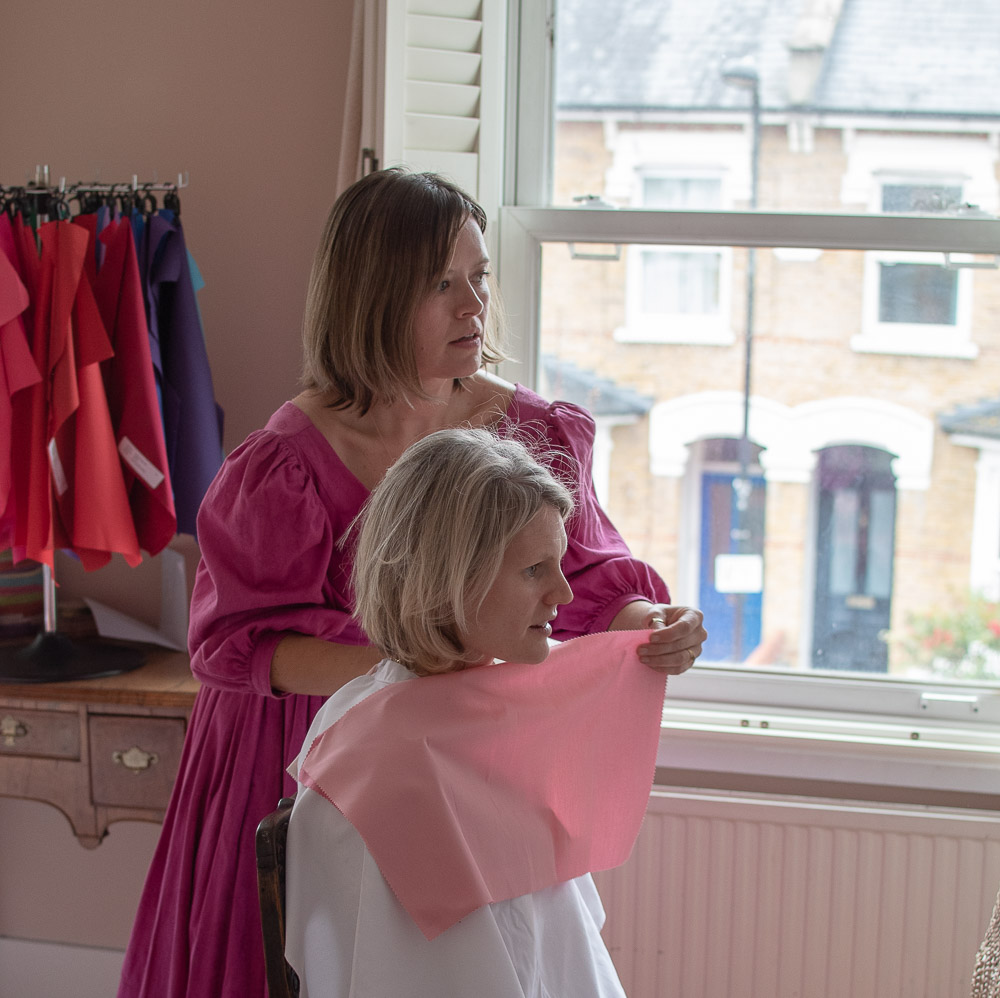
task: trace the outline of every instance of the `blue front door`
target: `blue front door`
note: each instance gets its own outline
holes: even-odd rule
[[[700,607],[704,613],[708,639],[704,646],[703,659],[718,661],[742,661],[760,643],[762,592],[730,592],[730,583],[719,574],[719,555],[763,555],[765,494],[765,480],[757,475],[748,477],[752,487],[742,517],[736,502],[733,485],[735,474],[705,473],[702,477],[701,513],[702,519],[700,562]]]

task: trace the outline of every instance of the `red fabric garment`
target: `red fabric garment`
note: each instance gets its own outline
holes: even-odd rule
[[[87,270],[91,273],[95,300],[115,353],[102,366],[108,404],[132,516],[140,546],[152,554],[160,552],[175,535],[177,524],[161,416],[149,344],[149,335],[131,224],[126,218],[110,222],[97,237],[95,215],[79,215],[73,222],[88,232]],[[97,273],[95,248],[98,237],[105,250],[103,263]]]
[[[47,449],[49,380],[48,338],[44,323],[39,321],[39,313],[46,312],[48,282],[43,281],[43,274],[34,232],[17,215],[13,224],[14,243],[19,259],[21,277],[27,289],[32,306],[26,327],[34,361],[42,379],[16,395],[13,404],[13,419],[19,430],[12,440],[12,465],[19,470],[13,482],[16,515],[12,547],[14,563],[30,558],[53,567],[54,553],[52,522],[53,505]]]
[[[555,647],[542,665],[500,664],[390,685],[354,706],[315,739],[299,769],[299,779],[337,807],[360,834],[390,888],[427,938],[432,939],[470,913],[486,904],[531,894],[590,872],[614,868],[627,860],[639,831],[653,780],[666,677],[641,664],[635,651],[648,632],[617,631],[581,637]]]
[[[23,474],[25,469],[14,464],[12,457],[14,449],[14,420],[15,394],[41,382],[41,376],[30,349],[24,322],[30,303],[28,291],[18,272],[18,254],[10,221],[6,214],[0,214],[0,548],[13,547],[17,512],[13,483],[15,471]]]
[[[36,339],[47,338],[46,366],[50,386],[46,442],[49,454],[54,508],[51,535],[53,546],[73,549],[88,572],[105,565],[116,551],[133,567],[142,560],[129,506],[99,364],[114,354],[85,274],[84,263],[89,241],[86,231],[65,221],[44,223],[38,230],[41,243],[41,291],[36,312]],[[29,550],[27,556],[43,560]]]

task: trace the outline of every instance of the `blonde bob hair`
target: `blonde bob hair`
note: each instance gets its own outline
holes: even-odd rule
[[[417,373],[413,339],[413,321],[417,309],[447,267],[462,227],[471,217],[484,233],[487,225],[484,210],[461,189],[434,173],[411,173],[395,167],[369,174],[341,193],[330,213],[314,259],[307,296],[303,332],[304,363],[302,381],[305,388],[329,394],[334,408],[356,407],[362,415],[375,403],[386,404],[423,396]],[[494,302],[486,319],[483,347],[483,364],[504,360],[497,323],[498,305]]]
[[[506,550],[514,537],[546,505],[554,507],[565,520],[574,508],[572,492],[521,443],[483,429],[445,429],[431,434],[412,445],[388,471],[362,511],[352,579],[355,597],[355,616],[373,644],[385,654],[420,675],[459,670],[466,652],[458,635],[477,614],[499,572]]]

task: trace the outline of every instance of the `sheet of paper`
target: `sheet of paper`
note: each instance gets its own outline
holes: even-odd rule
[[[184,558],[181,554],[168,548],[160,553],[162,577],[161,582],[161,606],[159,628],[155,628],[90,598],[84,599],[94,618],[98,632],[101,637],[143,642],[181,651],[187,647],[188,605]]]
[[[121,612],[90,598],[84,598],[93,615],[100,637],[149,643],[175,650],[183,650],[184,646],[171,639],[160,631]]]

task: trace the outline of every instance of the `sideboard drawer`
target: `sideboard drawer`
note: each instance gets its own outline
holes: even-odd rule
[[[121,807],[138,807],[162,810],[166,808],[178,769],[185,729],[185,720],[181,718],[89,714],[89,720],[92,800],[96,804]]]
[[[80,758],[81,744],[80,718],[78,712],[37,710],[29,708],[0,706],[0,755],[25,756],[75,760]]]

